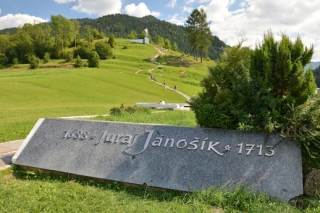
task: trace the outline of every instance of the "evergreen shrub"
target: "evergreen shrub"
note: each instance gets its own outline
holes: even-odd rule
[[[208,67],[209,75],[202,80],[201,84],[203,91],[199,93],[197,97],[191,99],[189,103],[195,114],[198,125],[205,127],[210,127],[228,129],[235,129],[247,131],[282,132],[284,137],[292,138],[297,142],[302,149],[303,159],[309,159],[309,165],[320,167],[320,155],[320,146],[319,133],[320,123],[318,115],[320,108],[318,104],[312,104],[312,107],[308,107],[313,96],[316,86],[314,77],[311,69],[305,70],[303,69],[311,60],[313,53],[313,45],[310,48],[304,47],[299,36],[295,41],[291,41],[288,36],[282,34],[280,41],[276,41],[271,31],[268,31],[264,36],[262,43],[256,45],[256,49],[252,50],[247,47],[242,47],[242,42],[235,46],[231,47],[225,49],[225,53],[215,67]],[[304,167],[308,167],[306,165],[307,161],[304,161]]]

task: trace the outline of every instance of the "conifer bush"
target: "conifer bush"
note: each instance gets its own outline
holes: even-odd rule
[[[320,142],[319,133],[320,123],[318,114],[320,109],[319,104],[314,104],[310,108],[310,102],[316,88],[315,80],[311,69],[304,70],[304,68],[311,60],[313,53],[313,45],[309,48],[305,47],[299,36],[295,41],[291,41],[287,35],[282,34],[280,41],[276,41],[271,31],[264,33],[263,41],[255,46],[254,50],[242,46],[242,42],[235,46],[231,47],[225,49],[225,53],[215,67],[209,67],[209,75],[202,80],[201,84],[203,91],[199,93],[197,97],[191,99],[189,103],[195,114],[198,125],[205,127],[210,127],[228,129],[235,129],[247,131],[282,132],[284,137],[288,137],[297,141],[302,150],[305,159],[309,159],[309,165],[320,167],[320,163],[315,163],[316,161],[320,162]],[[316,99],[314,103],[318,103]]]

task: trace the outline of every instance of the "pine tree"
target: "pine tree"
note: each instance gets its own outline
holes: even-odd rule
[[[194,54],[196,61],[199,54],[201,62],[202,64],[203,55],[209,47],[211,43],[212,34],[211,33],[209,26],[209,22],[207,22],[207,16],[204,10],[201,7],[200,11],[197,9],[194,10],[188,18],[185,24],[186,29],[185,30],[187,35],[187,39],[189,43]]]

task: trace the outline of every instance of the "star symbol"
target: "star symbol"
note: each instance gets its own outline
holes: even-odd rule
[[[228,146],[225,146],[225,151],[230,151],[231,150],[231,146],[230,145],[226,145]]]

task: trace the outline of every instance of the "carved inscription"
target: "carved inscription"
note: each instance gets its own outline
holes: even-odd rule
[[[94,145],[97,145],[101,143],[108,144],[113,144],[126,145],[127,150],[123,151],[129,155],[134,156],[138,155],[142,153],[149,147],[158,147],[173,148],[191,150],[196,150],[212,152],[219,156],[223,156],[232,150],[232,146],[229,144],[224,145],[219,142],[210,141],[208,137],[202,139],[201,137],[195,137],[189,141],[187,138],[169,138],[162,135],[158,137],[153,137],[154,130],[150,130],[146,131],[147,137],[144,142],[140,142],[139,140],[140,134],[124,134],[110,133],[107,131],[105,131],[99,135],[94,134],[90,134],[90,132],[83,130],[77,130],[68,130],[63,133],[62,139],[84,141],[84,140],[95,141]],[[238,150],[238,154],[242,155],[243,154],[247,156],[255,154],[255,155],[262,156],[272,157],[275,153],[272,146],[266,146],[259,144],[239,143],[234,149]],[[139,141],[140,143],[144,143],[142,150],[138,152],[134,153],[130,152],[130,148]]]

